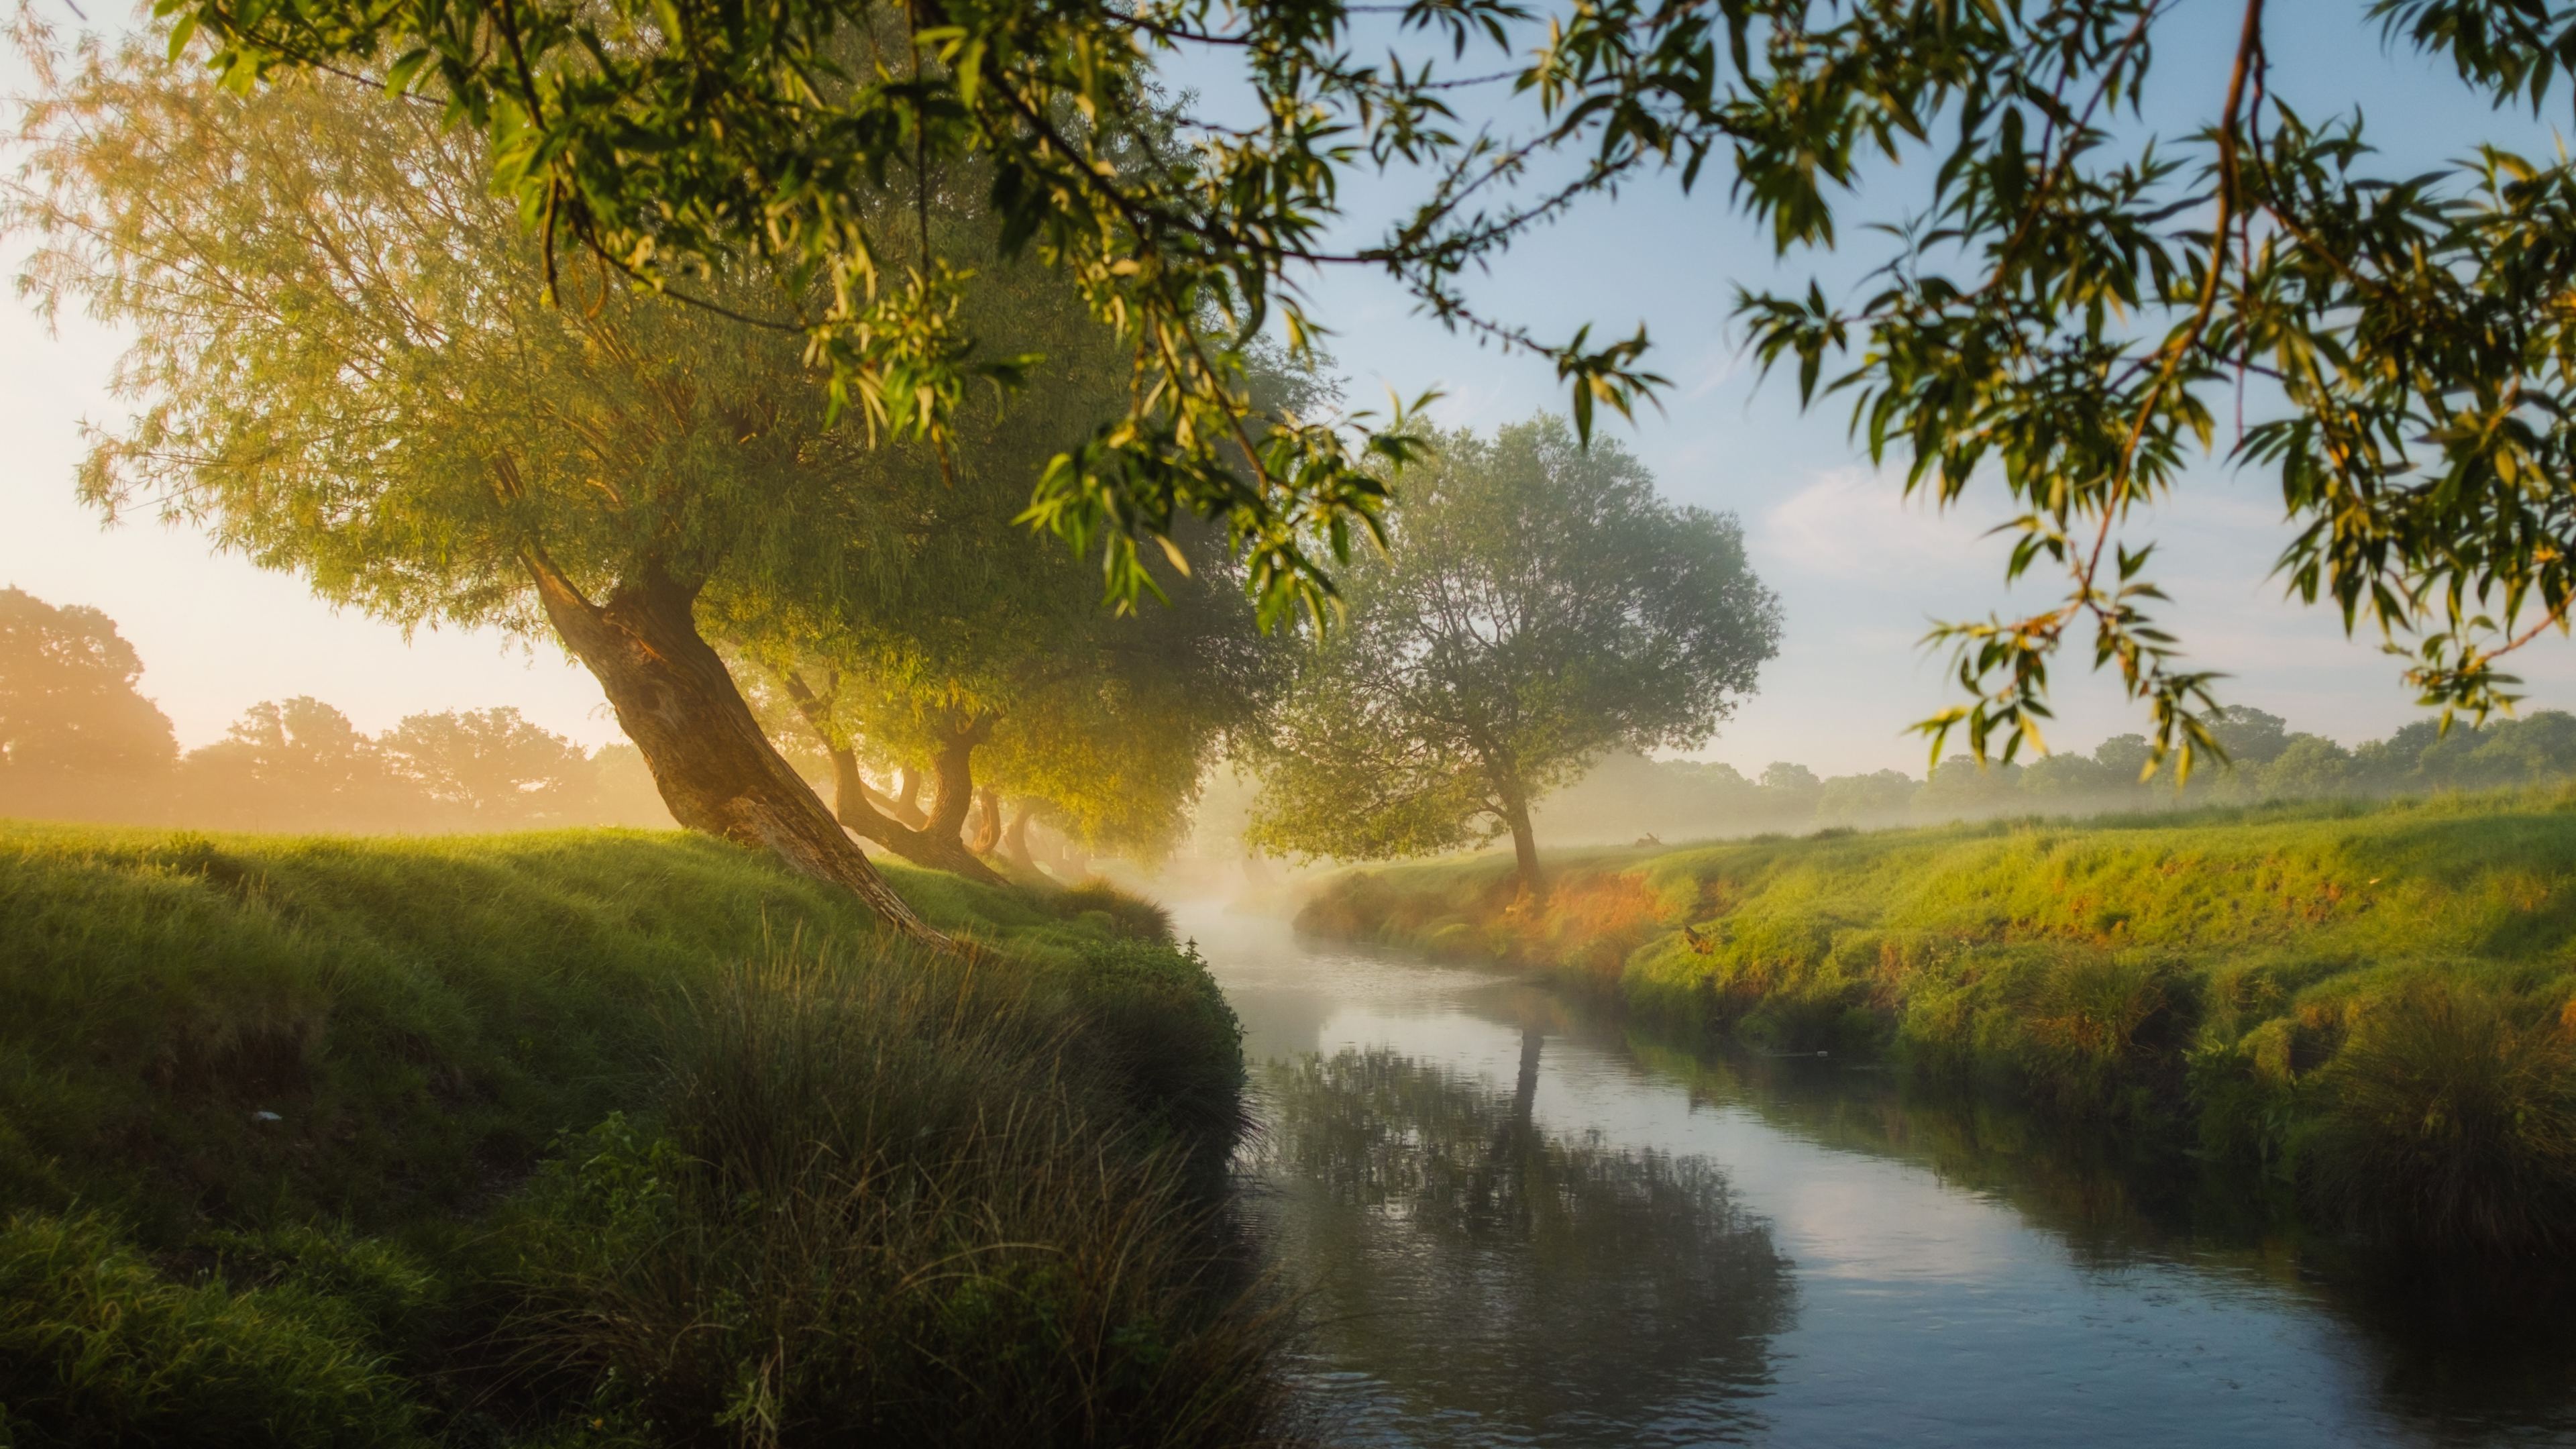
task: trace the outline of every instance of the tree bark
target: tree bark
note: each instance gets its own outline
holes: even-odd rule
[[[905,827],[875,807],[869,791],[856,794],[841,794],[836,809],[838,820],[854,833],[882,845],[913,864],[949,871],[986,884],[1006,884],[1003,878],[966,846],[957,833]],[[836,757],[851,752],[836,748]],[[853,755],[851,770],[857,772]]]
[[[972,753],[991,734],[992,716],[968,716],[952,709],[948,713],[948,727],[933,758],[934,790],[932,806],[923,831],[961,842],[975,796],[972,769]]]
[[[833,806],[835,815],[846,827],[855,806],[875,809],[875,794],[868,788],[853,750],[843,746],[835,745],[826,740],[825,745],[834,771],[834,795]]]
[[[1034,874],[1039,870],[1030,850],[1027,833],[1033,819],[1035,808],[1032,802],[1023,798],[1015,805],[1001,839],[999,849],[1003,858],[1022,870]]]
[[[927,814],[919,804],[922,785],[921,773],[908,766],[897,769],[896,789],[884,813],[909,829],[920,830],[927,824]]]
[[[645,760],[669,812],[681,826],[772,853],[797,871],[848,889],[892,928],[946,950],[954,944],[929,926],[897,895],[806,784],[772,747],[722,662],[697,631],[693,614],[696,590],[649,564],[595,605],[537,549],[521,555],[549,618],[562,640],[598,679],[622,726]]]
[[[989,885],[1006,884],[1003,878],[965,846],[957,831],[907,827],[878,809],[860,771],[854,751],[839,739],[830,721],[831,705],[793,670],[779,672],[779,681],[833,761],[835,781],[835,818],[851,832],[879,844],[915,865],[952,872]]]
[[[1002,824],[998,793],[989,785],[977,789],[973,833],[969,848],[979,856],[991,854],[999,844]]]
[[[1540,865],[1527,802],[1517,787],[1505,787],[1501,801],[1502,813],[1513,839],[1520,896],[1528,900],[1544,900],[1547,893],[1545,881]]]

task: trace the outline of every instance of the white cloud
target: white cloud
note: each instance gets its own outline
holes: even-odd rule
[[[1757,557],[1764,570],[1844,582],[1901,583],[1912,589],[1950,585],[1970,575],[1992,578],[2002,562],[2002,544],[1984,537],[1985,528],[1956,511],[1935,511],[1926,501],[1905,499],[1900,475],[1855,467],[1827,470],[1805,487],[1763,512],[1753,536]]]

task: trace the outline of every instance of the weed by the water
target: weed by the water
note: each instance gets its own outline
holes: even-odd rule
[[[2325,1104],[2300,1153],[2307,1189],[2323,1209],[2411,1247],[2436,1249],[2498,1243],[2545,1251],[2576,1247],[2576,1039],[2556,1014],[2543,1014],[2472,984],[2418,978],[2359,1008],[2348,1040],[2315,1085]]]
[[[522,1362],[544,1376],[577,1378],[550,1398],[616,1407],[664,1428],[669,1442],[832,1443],[860,1428],[889,1442],[1211,1444],[1256,1442],[1279,1411],[1267,1366],[1279,1343],[1278,1327],[1233,1284],[1175,1155],[1132,1136],[1108,1074],[1085,1066],[1060,1017],[1037,1007],[1023,985],[929,964],[851,973],[783,959],[729,975],[694,999],[675,1040],[672,1094],[658,1124],[616,1118],[580,1138],[525,1203],[524,1303],[510,1330]]]

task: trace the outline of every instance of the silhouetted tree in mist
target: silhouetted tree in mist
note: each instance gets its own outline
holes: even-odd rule
[[[171,723],[137,688],[143,662],[106,613],[87,606],[53,606],[14,587],[0,590],[0,814],[15,815],[130,809],[163,787],[177,752]]]

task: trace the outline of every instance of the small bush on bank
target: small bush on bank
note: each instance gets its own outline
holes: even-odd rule
[[[2562,1020],[2470,984],[2417,979],[2360,1008],[2348,1041],[2314,1085],[2324,1104],[2300,1154],[2305,1186],[2323,1211],[2416,1248],[2499,1242],[2545,1252],[2576,1248],[2576,1041]]]
[[[1115,933],[1135,939],[1169,944],[1173,938],[1171,913],[1160,904],[1131,893],[1103,880],[1089,880],[1069,886],[1046,897],[1056,915],[1072,921],[1094,916]]]

